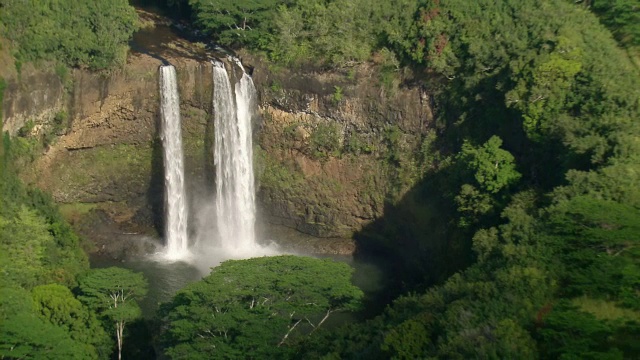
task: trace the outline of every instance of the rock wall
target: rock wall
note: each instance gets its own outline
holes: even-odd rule
[[[65,90],[64,85],[60,78],[52,69],[43,71],[34,69],[30,67],[21,72],[20,78],[16,76],[8,79],[4,93],[2,108],[2,117],[4,120],[2,130],[8,132],[13,135],[30,120],[37,124],[43,124],[49,122],[54,118],[55,114],[64,108],[65,104]]]
[[[317,237],[348,237],[384,213],[385,205],[396,200],[418,180],[423,166],[421,150],[433,117],[428,94],[422,89],[383,81],[378,70],[368,65],[359,66],[346,73],[333,73],[304,70],[270,70],[258,59],[244,54],[243,59],[253,70],[254,81],[259,92],[261,120],[255,127],[255,165],[259,181],[258,202],[262,221],[283,225]],[[159,229],[163,200],[162,150],[158,137],[158,67],[163,63],[159,58],[135,53],[124,69],[107,75],[74,70],[66,80],[52,72],[40,70],[9,81],[3,104],[5,130],[15,135],[30,119],[36,126],[30,129],[32,137],[47,131],[56,115],[63,111],[68,117],[67,129],[23,172],[24,179],[50,192],[58,202],[67,204],[92,203],[107,212],[113,220],[134,229]],[[211,64],[182,56],[170,59],[178,71],[188,187],[203,190],[213,181],[211,101],[212,81]],[[191,203],[203,202],[202,191],[195,191]]]
[[[55,114],[65,113],[67,120],[63,133],[52,143],[48,145],[32,164],[27,164],[22,174],[23,179],[51,193],[56,201],[63,204],[91,203],[96,204],[109,213],[116,222],[146,231],[161,230],[158,225],[163,207],[163,187],[162,150],[159,138],[158,67],[163,64],[161,60],[142,54],[132,55],[125,69],[108,74],[98,74],[75,69],[65,82],[52,72],[41,70],[9,79],[3,102],[4,130],[16,137],[20,131],[22,136],[36,139],[53,130]],[[205,168],[210,160],[205,147],[209,114],[211,110],[211,97],[212,77],[210,64],[188,58],[177,58],[170,61],[177,67],[181,102],[185,158],[190,186],[198,186],[205,181]]]
[[[401,85],[397,82],[385,83],[378,69],[370,65],[362,65],[341,73],[281,69],[275,72],[262,66],[263,62],[245,55],[244,61],[255,65],[254,80],[260,93],[263,122],[257,137],[260,175],[259,203],[266,221],[285,225],[311,235],[323,237],[348,237],[384,213],[385,204],[396,202],[419,178],[425,165],[421,148],[429,134],[433,117],[430,96],[421,88]]]

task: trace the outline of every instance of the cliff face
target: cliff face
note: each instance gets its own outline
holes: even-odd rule
[[[425,163],[421,151],[433,118],[430,97],[423,89],[401,86],[393,82],[385,82],[376,68],[366,65],[353,68],[346,74],[288,70],[270,71],[259,61],[246,56],[244,60],[255,65],[254,80],[260,93],[263,122],[257,134],[257,142],[262,150],[259,165],[260,172],[259,203],[268,222],[283,224],[309,234],[322,237],[350,237],[353,233],[384,213],[385,204],[398,200],[420,176]]]
[[[121,232],[160,232],[163,201],[163,187],[162,150],[159,138],[159,101],[158,68],[163,62],[143,54],[133,54],[125,69],[107,75],[75,70],[63,79],[53,71],[29,69],[23,70],[21,76],[8,78],[3,103],[4,130],[15,136],[37,142],[53,133],[58,136],[34,156],[32,162],[25,164],[22,174],[23,179],[51,193],[55,200],[73,213],[88,206],[102,210],[110,222],[120,225]],[[210,158],[205,147],[211,102],[212,75],[209,64],[185,57],[170,59],[178,71],[185,155],[189,186],[200,186],[205,180],[205,168]],[[65,124],[56,123],[63,116]]]
[[[4,123],[2,131],[7,131],[13,135],[30,120],[38,124],[43,124],[51,121],[57,112],[63,109],[65,104],[65,91],[64,86],[60,78],[52,71],[39,71],[30,68],[22,72],[19,82],[16,75],[7,81],[2,106]]]
[[[261,122],[255,125],[255,166],[259,183],[258,196],[261,220],[290,227],[311,235],[322,237],[347,237],[383,213],[386,202],[393,202],[417,180],[422,166],[420,149],[432,118],[429,96],[419,88],[406,88],[382,83],[377,73],[365,65],[348,74],[320,73],[288,70],[270,71],[258,60],[244,55],[244,62],[253,66],[253,75],[260,97]],[[107,75],[99,75],[77,70],[65,76],[44,70],[23,72],[20,78],[9,79],[3,105],[4,130],[14,135],[36,138],[54,130],[59,136],[23,170],[23,179],[50,192],[58,202],[66,204],[72,219],[81,212],[79,204],[99,209],[122,228],[145,232],[160,229],[163,191],[162,149],[158,137],[158,59],[144,54],[133,54],[124,70]],[[212,91],[211,64],[179,55],[170,59],[178,70],[187,182],[189,187],[198,189],[211,188],[213,167],[211,151],[212,139],[211,103]],[[191,198],[193,204],[203,201],[201,190],[197,198]],[[65,125],[56,127],[63,116]]]

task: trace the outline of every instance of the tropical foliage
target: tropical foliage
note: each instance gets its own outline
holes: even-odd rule
[[[337,357],[428,358],[631,358],[639,356],[633,340],[638,331],[637,304],[640,295],[638,243],[640,216],[638,210],[637,175],[639,99],[638,73],[595,18],[574,5],[558,1],[530,2],[502,1],[435,1],[421,7],[411,37],[419,41],[404,43],[402,56],[439,74],[447,82],[439,96],[441,141],[449,147],[461,138],[460,151],[428,177],[444,176],[449,181],[437,189],[457,205],[461,225],[476,232],[471,243],[476,263],[423,294],[400,297],[381,317],[336,334],[327,334],[326,341],[308,349],[309,354],[332,354]],[[609,316],[586,304],[594,302],[632,312]]]
[[[76,286],[76,276],[87,270],[88,264],[86,256],[79,246],[79,240],[58,212],[50,197],[37,190],[25,188],[18,178],[14,164],[17,156],[13,142],[5,135],[0,160],[0,273],[0,357],[10,358],[75,359],[90,359],[107,358],[111,352],[111,342],[93,313],[75,298],[69,288]]]
[[[162,308],[162,345],[172,358],[421,358],[616,359],[640,357],[640,226],[640,75],[627,50],[638,46],[638,0],[546,1],[487,0],[257,1],[168,0],[168,6],[189,6],[193,22],[218,43],[266,53],[268,61],[291,66],[310,65],[342,69],[369,62],[381,70],[404,76],[405,84],[419,85],[433,94],[436,116],[423,155],[432,162],[407,196],[389,205],[384,217],[365,228],[357,237],[361,250],[383,255],[394,283],[386,296],[396,298],[376,316],[337,329],[324,321],[337,310],[356,310],[363,294],[349,283],[349,267],[322,260],[286,256],[226,262],[202,280],[187,286]],[[109,344],[96,322],[97,315],[121,341],[125,322],[138,316],[137,306],[125,300],[125,295],[142,296],[146,285],[138,275],[109,268],[78,277],[87,269],[86,257],[78,250],[78,241],[46,195],[21,185],[13,168],[23,140],[6,138],[1,159],[0,258],[1,282],[0,357],[95,358],[108,352]],[[17,45],[17,57],[26,60],[61,58],[69,65],[103,68],[122,60],[122,46],[136,25],[130,7],[119,0],[108,12],[102,2],[80,2],[78,6],[62,1],[6,1],[1,3],[3,33]],[[311,155],[320,160],[338,151],[335,128],[319,125],[313,133]],[[382,131],[390,149],[396,148],[400,130],[389,121]],[[393,166],[400,164],[401,155],[391,150],[382,160]],[[340,106],[345,95],[336,85],[332,106]],[[54,281],[74,288],[79,278],[78,299]],[[115,279],[126,279],[127,285],[116,286]]]
[[[88,260],[80,245],[80,240],[60,214],[52,199],[41,191],[23,186],[18,176],[18,165],[28,153],[23,150],[30,146],[27,139],[19,137],[12,139],[5,133],[0,160],[0,275],[0,358],[72,359],[108,359],[113,349],[113,342],[104,330],[111,330],[114,320],[121,321],[130,319],[107,312],[94,301],[102,288],[90,281],[106,271],[97,270],[85,275],[88,269]],[[76,290],[79,277],[83,286],[79,289],[84,296],[77,298],[70,289]],[[144,289],[143,282],[135,275],[136,293]],[[107,324],[99,322],[98,315],[111,315]],[[117,269],[115,274],[128,273],[125,269]],[[115,289],[119,285],[108,284]]]
[[[281,358],[291,353],[293,346],[303,341],[321,327],[333,313],[357,310],[363,293],[350,283],[351,269],[347,264],[326,260],[293,256],[278,256],[239,260],[229,260],[213,270],[210,275],[178,292],[171,303],[167,304],[162,312],[166,328],[163,341],[167,349],[167,354],[173,358],[205,359],[212,358]]]
[[[16,44],[16,56],[19,61],[52,60],[59,61],[71,66],[85,66],[94,69],[101,69],[124,64],[127,52],[129,39],[138,26],[138,19],[136,13],[126,0],[103,0],[99,1],[89,0],[49,0],[45,1],[35,0],[4,0],[1,5],[0,19],[2,34]]]
[[[110,268],[92,270],[79,279],[79,300],[84,303],[101,317],[106,328],[113,326],[117,343],[118,353],[118,358],[121,358],[124,336],[125,325],[141,317],[141,311],[137,301],[146,295],[148,284],[143,275],[123,268],[112,267]]]

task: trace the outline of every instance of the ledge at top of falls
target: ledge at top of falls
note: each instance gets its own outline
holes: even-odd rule
[[[143,23],[150,24],[136,32],[129,43],[132,55],[146,55],[159,61],[164,65],[169,65],[181,59],[190,59],[203,62],[213,59],[224,59],[229,57],[238,58],[232,50],[226,49],[212,42],[209,37],[183,23],[174,21],[148,11],[138,8],[137,12]]]

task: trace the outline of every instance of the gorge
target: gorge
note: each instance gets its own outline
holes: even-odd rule
[[[254,160],[257,171],[257,205],[264,223],[283,225],[328,241],[315,241],[310,251],[349,253],[354,246],[347,241],[331,240],[349,237],[369,221],[382,214],[386,194],[398,176],[408,178],[412,175],[387,173],[387,163],[376,160],[386,151],[389,127],[401,136],[401,150],[408,168],[414,162],[412,152],[417,148],[431,116],[428,99],[421,89],[401,90],[391,98],[366,82],[366,68],[362,69],[361,80],[348,84],[293,73],[271,74],[261,68],[256,70],[263,121],[256,123],[256,144],[259,148]],[[122,258],[122,250],[148,246],[122,233],[161,233],[165,231],[161,219],[165,200],[153,194],[164,191],[164,185],[155,179],[163,174],[162,163],[154,159],[162,148],[156,141],[158,125],[156,118],[159,98],[153,68],[163,64],[144,53],[133,53],[131,64],[122,72],[105,79],[76,71],[71,74],[76,80],[68,98],[61,82],[36,89],[39,79],[24,72],[24,83],[31,86],[18,91],[7,90],[5,110],[5,129],[14,133],[30,119],[40,122],[58,112],[67,111],[71,127],[35,164],[25,175],[27,180],[51,192],[56,200],[68,206],[72,210],[88,204],[95,207],[87,215],[100,217],[113,225],[109,241],[97,239],[98,246]],[[214,74],[210,64],[184,54],[183,58],[169,59],[175,64],[180,94],[186,187],[196,189],[197,197],[187,202],[193,207],[205,208],[207,199],[215,198],[208,187],[217,182],[209,176],[215,173],[213,150],[205,150],[215,143],[214,126],[206,121],[212,113],[213,83]],[[333,101],[333,86],[342,86],[347,92],[361,95],[338,102]],[[358,145],[339,158],[323,156],[348,145]],[[398,118],[398,126],[385,125],[381,118]],[[193,218],[189,222],[211,224],[208,220]],[[288,85],[275,91],[270,82]],[[83,171],[67,166],[71,162],[79,164]],[[75,219],[82,222],[87,212]],[[279,144],[291,146],[287,152]],[[42,94],[40,100],[32,94]]]
[[[636,0],[617,1],[615,9],[602,2],[480,0],[476,2],[397,0],[266,1],[136,0],[137,10],[125,0],[41,1],[4,1],[0,13],[0,110],[3,134],[0,166],[0,358],[115,358],[171,358],[384,359],[393,358],[492,359],[637,358],[640,332],[640,141],[640,81]]]

